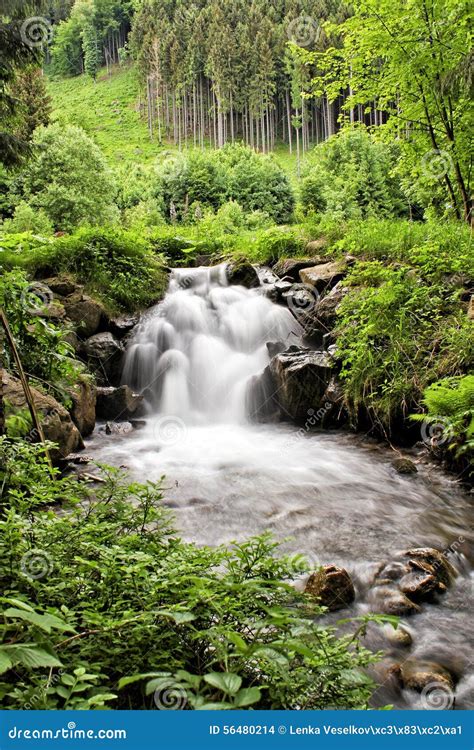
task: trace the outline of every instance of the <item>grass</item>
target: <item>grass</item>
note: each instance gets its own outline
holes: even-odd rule
[[[131,67],[115,68],[112,75],[108,76],[105,69],[101,71],[96,82],[86,75],[64,79],[48,79],[48,92],[52,100],[54,118],[82,127],[102,149],[112,167],[130,163],[150,163],[163,148],[160,144],[150,139],[146,122],[140,115],[139,100],[139,88],[135,72]]]
[[[109,76],[105,68],[101,70],[96,82],[86,75],[70,78],[48,80],[48,92],[52,100],[54,118],[82,127],[94,140],[104,152],[111,166],[119,166],[134,163],[150,164],[163,149],[178,149],[173,143],[160,144],[156,139],[150,139],[145,117],[140,113],[140,89],[134,68],[130,66],[122,67],[116,66]],[[296,151],[290,154],[288,146],[280,142],[273,153],[277,161],[287,174],[294,189],[297,190],[298,184]]]

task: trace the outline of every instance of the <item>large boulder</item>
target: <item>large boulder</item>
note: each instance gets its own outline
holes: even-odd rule
[[[51,451],[51,458],[56,461],[84,447],[80,433],[66,408],[53,398],[30,386],[36,409],[41,423],[45,438],[57,444],[58,447]],[[2,369],[2,377],[3,397],[14,409],[23,410],[28,407],[21,382]],[[32,442],[38,442],[38,436],[34,428],[28,437]]]
[[[80,292],[81,288],[71,277],[66,274],[60,274],[60,275],[43,280],[43,283],[47,285],[55,295],[59,295],[61,297],[67,297],[76,292]]]
[[[248,288],[252,288],[260,286],[260,280],[256,269],[246,260],[242,259],[242,260],[239,259],[228,264],[226,270],[227,281],[231,285],[240,285]]]
[[[333,362],[327,353],[300,348],[296,346],[291,346],[286,350],[276,355],[271,361],[268,367],[275,385],[274,397],[279,406],[283,416],[296,421],[304,421],[307,417],[309,409],[318,409],[332,376]]]
[[[130,333],[137,324],[139,320],[139,315],[130,315],[128,316],[122,316],[110,319],[108,325],[109,330],[118,338],[121,339]]]
[[[96,386],[91,377],[84,376],[80,378],[70,392],[72,403],[70,413],[73,420],[83,437],[90,435],[93,431],[95,426],[96,412]]]
[[[124,348],[120,341],[109,332],[103,332],[94,335],[89,338],[81,345],[80,354],[94,373],[98,384],[107,386],[119,384],[121,373],[121,365]]]
[[[281,259],[274,265],[273,270],[276,275],[281,278],[288,277],[295,282],[299,281],[299,273],[300,271],[309,267],[313,267],[318,264],[325,262],[321,259],[317,258],[288,258],[286,259]]]
[[[122,385],[119,387],[98,387],[97,392],[97,405],[96,409],[98,417],[108,420],[116,420],[118,419],[127,420],[137,412],[143,401],[143,396],[133,392],[131,388],[127,385]]]
[[[83,338],[88,338],[96,333],[99,329],[102,319],[106,317],[105,310],[102,304],[81,292],[76,292],[71,295],[62,299],[62,303],[65,309],[67,318],[73,322],[79,335]]]
[[[345,569],[332,565],[325,565],[319,570],[311,574],[308,579],[305,588],[305,593],[318,600],[321,605],[327,607],[330,611],[334,611],[346,607],[354,601],[355,597],[355,591],[353,583],[349,575]]]
[[[329,262],[303,269],[299,273],[300,279],[302,283],[315,287],[319,293],[328,288],[332,288],[337,283],[344,277],[344,264],[337,262]]]

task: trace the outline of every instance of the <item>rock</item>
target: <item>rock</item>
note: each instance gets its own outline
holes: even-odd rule
[[[453,579],[457,576],[457,572],[442,552],[433,548],[416,548],[408,550],[403,553],[405,557],[409,558],[408,565],[412,568],[421,569],[436,576],[437,581],[447,587],[451,584]]]
[[[266,345],[267,350],[270,357],[271,358],[275,356],[286,349],[286,344],[280,340],[275,342],[267,342]]]
[[[474,295],[471,295],[468,308],[468,317],[469,319],[474,320]]]
[[[322,397],[321,403],[324,408],[324,414],[321,420],[321,426],[325,427],[329,425],[336,426],[342,425],[347,419],[347,414],[344,405],[344,391],[341,382],[333,375]]]
[[[72,402],[72,406],[70,413],[73,420],[83,437],[90,435],[93,431],[95,426],[96,410],[96,387],[91,378],[86,377],[82,377],[70,391]]]
[[[403,626],[399,625],[395,628],[388,624],[382,629],[388,641],[393,645],[399,647],[409,647],[412,643],[412,636]]]
[[[51,289],[53,293],[62,297],[68,297],[81,288],[76,283],[71,277],[65,274],[62,274],[58,276],[45,279],[43,283],[47,285]]]
[[[438,589],[438,583],[435,576],[423,571],[413,571],[403,576],[399,583],[400,590],[408,597],[415,602],[428,601],[432,599],[434,594]]]
[[[454,691],[454,681],[452,676],[448,670],[436,662],[412,660],[410,659],[397,666],[400,682],[404,688],[410,689],[421,692],[429,686],[439,685],[440,688],[444,688],[450,692]]]
[[[348,291],[348,288],[344,288],[337,284],[330,292],[318,301],[309,315],[309,320],[316,326],[327,332],[331,331],[335,327],[337,320],[337,308]]]
[[[143,401],[143,396],[133,392],[128,385],[124,385],[117,387],[97,387],[97,404],[96,409],[98,417],[109,420],[124,419],[128,419],[136,412]]]
[[[118,338],[120,339],[132,331],[137,324],[139,320],[139,316],[121,316],[123,317],[114,318],[109,320],[108,325],[109,330]]]
[[[134,429],[132,424],[127,421],[122,422],[107,422],[105,426],[104,430],[107,435],[125,435],[130,433]]]
[[[326,288],[331,288],[344,277],[344,266],[339,262],[331,262],[318,265],[301,270],[299,274],[302,283],[307,284],[316,288],[318,292],[322,292]]]
[[[327,607],[331,612],[348,606],[355,598],[355,591],[351,578],[345,569],[332,565],[325,565],[319,570],[310,575],[305,587],[305,592],[311,596],[318,599],[321,605]]]
[[[276,385],[275,381],[269,367],[266,367],[263,373],[254,376],[249,379],[246,389],[246,413],[249,419],[253,422],[275,422],[279,420],[280,416],[280,409],[278,404],[275,399]]]
[[[84,447],[81,436],[68,411],[55,399],[30,386],[33,397],[43,430],[46,439],[56,443],[58,447],[50,451],[51,457],[55,462],[73,452]],[[28,407],[20,380],[9,375],[6,371],[2,370],[3,398],[9,402],[14,409],[24,409]],[[38,436],[33,428],[28,438],[31,442],[38,442]]]
[[[305,249],[309,255],[316,253],[322,250],[327,246],[327,240],[323,237],[319,238],[308,242]]]
[[[399,474],[406,475],[417,473],[417,468],[415,463],[411,460],[407,458],[398,458],[393,461],[391,465]]]
[[[102,305],[88,296],[78,292],[66,297],[63,301],[67,316],[75,325],[80,336],[87,339],[98,331],[102,318],[106,314]]]
[[[89,338],[81,345],[80,354],[94,372],[98,385],[115,385],[119,383],[121,372],[121,363],[123,352],[123,347],[110,331],[96,334]]]
[[[239,285],[247,288],[251,288],[260,286],[260,282],[257,271],[249,262],[244,259],[239,259],[227,265],[226,273],[228,282],[231,285]]]
[[[286,350],[276,355],[271,361],[268,367],[275,386],[274,391],[274,398],[282,413],[283,417],[288,417],[293,420],[305,420],[309,409],[314,409],[318,408],[332,376],[332,361],[326,353],[291,346]]]
[[[412,601],[396,588],[392,587],[386,588],[379,586],[375,589],[373,589],[374,595],[372,598],[379,612],[390,615],[399,616],[410,616],[420,612],[420,607]]]
[[[295,282],[299,281],[299,274],[300,270],[325,262],[324,260],[317,258],[290,258],[288,259],[281,259],[274,265],[273,270],[276,275],[281,278],[285,277],[289,277],[291,281]]]
[[[135,419],[131,419],[129,420],[132,425],[133,429],[138,430],[142,429],[146,427],[146,420]]]

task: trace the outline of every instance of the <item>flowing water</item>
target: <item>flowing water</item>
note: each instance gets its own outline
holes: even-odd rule
[[[469,666],[473,659],[469,613],[473,592],[471,565],[473,560],[472,510],[468,498],[455,483],[429,464],[420,464],[418,475],[401,477],[390,466],[395,454],[386,448],[345,433],[308,430],[289,424],[254,424],[249,417],[248,382],[269,363],[267,342],[298,343],[301,328],[288,310],[269,301],[260,290],[226,285],[225,267],[174,270],[166,298],[144,317],[127,349],[122,379],[145,396],[147,413],[143,428],[129,434],[106,436],[100,427],[88,445],[98,460],[127,467],[135,478],[156,480],[165,475],[166,496],[185,540],[215,545],[269,530],[283,542],[283,550],[304,553],[313,564],[333,563],[345,566],[353,577],[357,592],[356,602],[348,612],[359,614],[370,611],[365,592],[380,561],[392,559],[397,550],[426,545],[445,550],[459,573],[455,583],[438,604],[428,604],[405,624],[414,637],[411,652],[392,650],[388,662],[414,657],[440,662],[460,676],[457,692],[457,707],[474,706],[473,683]],[[419,707],[419,696],[409,691],[399,692],[382,672],[383,663],[376,673],[381,685],[374,702],[379,705],[391,702],[400,707]],[[367,642],[372,648],[390,648],[375,625],[369,632]]]

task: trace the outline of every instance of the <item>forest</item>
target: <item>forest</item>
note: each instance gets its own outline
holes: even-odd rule
[[[156,710],[472,708],[472,658],[467,649],[473,559],[472,502],[474,439],[474,333],[472,8],[462,0],[234,0],[6,0],[0,12],[0,612],[0,709],[149,709]]]

